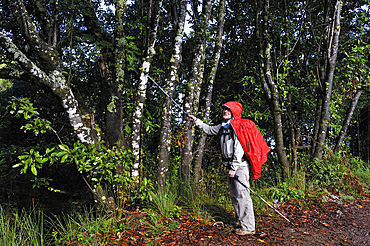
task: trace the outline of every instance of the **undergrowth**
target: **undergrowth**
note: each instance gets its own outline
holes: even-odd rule
[[[44,245],[45,231],[43,224],[43,213],[40,211],[30,210],[32,211],[27,211],[23,210],[19,212],[19,211],[12,209],[5,209],[0,206],[0,245],[32,245],[39,246]]]
[[[221,222],[230,227],[235,218],[229,195],[228,187],[224,172],[214,169],[202,178],[200,183],[193,183],[193,181],[169,183],[163,188],[150,191],[146,204],[139,209],[128,211],[124,210],[125,204],[115,197],[113,206],[93,207],[58,216],[46,216],[41,212],[31,211],[31,212],[7,210],[0,207],[0,245],[67,245],[73,243],[77,245],[90,245],[105,244],[113,237],[119,240],[129,230],[145,227],[147,231],[148,243],[153,245],[157,244],[157,239],[166,232],[176,229],[179,225],[178,218],[184,215],[188,215],[206,224]],[[268,202],[273,205],[284,202],[290,202],[303,207],[313,203],[326,201],[330,195],[335,194],[340,199],[353,200],[365,193],[369,194],[370,168],[367,164],[356,158],[344,158],[337,155],[328,155],[320,161],[303,163],[300,169],[292,173],[289,178],[279,181],[276,186],[270,186],[259,182],[257,187],[256,182],[251,182],[251,188]],[[254,209],[256,216],[261,216],[271,211],[263,201],[252,194]]]

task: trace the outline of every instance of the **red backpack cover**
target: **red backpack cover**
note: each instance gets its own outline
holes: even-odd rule
[[[261,178],[261,168],[263,164],[267,161],[267,154],[270,150],[265,140],[257,127],[254,122],[248,119],[241,119],[241,114],[243,109],[241,104],[233,101],[223,104],[231,110],[234,119],[230,121],[240,142],[252,168],[252,172],[255,179]]]

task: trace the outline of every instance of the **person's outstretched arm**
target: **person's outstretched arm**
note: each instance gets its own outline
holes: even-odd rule
[[[198,119],[193,115],[189,115],[188,119],[195,123],[195,125],[196,125],[201,129],[207,134],[212,135],[217,135],[221,128],[221,124],[214,126],[210,126],[199,119]]]

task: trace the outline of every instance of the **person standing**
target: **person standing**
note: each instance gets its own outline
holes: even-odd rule
[[[242,110],[243,110],[242,106],[239,102],[231,101],[222,105],[223,123],[214,126],[210,126],[204,123],[193,115],[189,115],[189,119],[194,122],[201,129],[207,134],[212,135],[216,135],[220,133],[221,137],[220,141],[222,154],[223,164],[227,170],[227,178],[230,195],[236,218],[236,225],[241,228],[236,228],[235,233],[239,235],[251,235],[255,234],[255,220],[252,200],[250,195],[250,191],[234,178],[237,174],[239,180],[249,187],[249,172],[250,162],[248,157],[245,152],[241,142],[238,137],[237,133],[240,132],[240,125]],[[255,155],[256,149],[260,149],[257,152],[266,154],[270,150],[265,142],[261,140],[262,134],[258,139],[257,143],[262,143],[264,142],[266,146],[262,145],[262,153],[260,147],[256,146],[249,148]],[[255,177],[259,175],[260,177],[260,169],[256,168]],[[264,158],[259,158],[258,162],[265,162],[267,158],[263,157]],[[256,142],[253,136],[249,138],[251,143]],[[256,126],[251,121],[247,120],[249,125]],[[257,127],[252,128],[255,134]],[[243,137],[245,133],[239,135],[243,135],[239,137]],[[245,146],[249,144],[248,143],[243,145]]]

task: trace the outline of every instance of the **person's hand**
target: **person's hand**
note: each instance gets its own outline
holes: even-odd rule
[[[229,177],[233,178],[235,176],[236,172],[235,170],[230,169],[228,175]]]
[[[197,118],[193,115],[189,115],[188,118],[190,121],[195,122]]]

